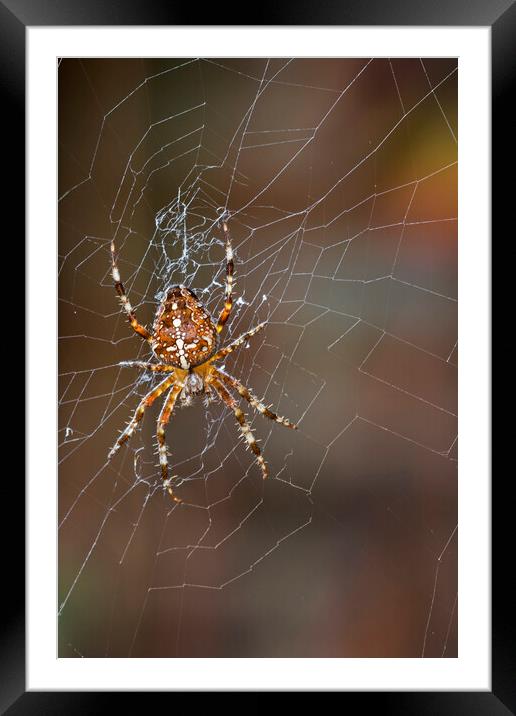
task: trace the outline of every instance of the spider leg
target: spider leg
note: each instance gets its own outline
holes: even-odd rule
[[[183,388],[183,384],[175,384],[171,389],[166,399],[159,416],[157,424],[157,435],[159,458],[161,469],[163,484],[174,501],[181,502],[182,500],[175,495],[170,484],[175,476],[168,478],[168,469],[167,448],[165,440],[165,427],[169,421],[177,397]]]
[[[267,465],[264,460],[259,447],[249,425],[246,420],[244,414],[236,401],[223,386],[216,377],[211,377],[210,381],[222,401],[234,412],[236,420],[239,424],[241,432],[245,440],[255,455],[262,471],[263,479],[266,479],[269,473]]]
[[[124,286],[121,280],[120,273],[116,261],[114,240],[111,243],[112,274],[116,290],[120,298],[123,307],[127,315],[130,324],[134,331],[147,341],[151,343],[152,337],[148,330],[137,321],[134,311],[126,294]]]
[[[226,241],[226,273],[225,296],[225,301],[224,306],[220,314],[216,328],[218,334],[221,332],[230,315],[232,307],[232,299],[233,277],[234,266],[232,245],[227,223],[223,221],[223,228]]]
[[[266,324],[266,322],[263,322],[252,329],[238,338],[230,344],[219,351],[210,359],[210,363],[220,359],[224,357],[232,352],[246,342],[250,338],[262,329]]]
[[[114,445],[111,449],[108,455],[109,460],[132,435],[144,415],[146,408],[151,406],[156,399],[174,382],[175,375],[168,377],[157,386],[146,394],[139,404],[130,422],[121,434]]]
[[[252,407],[264,416],[285,426],[293,429],[297,429],[297,426],[285,417],[279,416],[270,410],[254,395],[241,383],[237,379],[221,370],[213,368],[214,374],[224,382],[228,386],[238,391],[238,392],[243,398],[249,402]]]
[[[142,361],[121,361],[118,365],[121,367],[135,367],[156,372],[172,372],[176,369],[173,366],[165,364],[156,364],[148,362]]]

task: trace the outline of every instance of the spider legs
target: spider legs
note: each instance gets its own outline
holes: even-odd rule
[[[220,398],[234,413],[236,419],[239,424],[241,432],[245,440],[255,455],[262,471],[262,475],[264,479],[268,476],[269,472],[263,456],[249,425],[246,420],[244,414],[236,401],[219,381],[215,376],[210,381]]]
[[[121,434],[115,444],[111,449],[108,455],[109,460],[132,435],[144,415],[146,408],[150,407],[153,403],[175,380],[175,374],[168,377],[146,395],[141,401],[136,410],[130,422]]]
[[[249,331],[238,338],[230,344],[219,351],[210,359],[210,363],[219,360],[229,354],[242,345],[250,338],[262,329],[266,324],[266,322],[262,322]]]
[[[216,328],[218,334],[221,332],[230,315],[232,307],[232,299],[233,277],[234,266],[232,244],[227,224],[224,220],[223,225],[224,234],[226,239],[226,274],[225,297],[225,301],[224,306],[220,314]]]
[[[216,376],[222,380],[226,385],[234,389],[256,410],[264,416],[287,427],[297,430],[297,426],[285,417],[279,416],[270,410],[254,395],[241,383],[237,379],[221,370],[213,368],[213,370]]]
[[[137,321],[134,311],[126,294],[124,286],[121,280],[120,273],[116,262],[114,241],[111,242],[112,276],[115,284],[115,288],[120,298],[123,307],[127,315],[130,324],[135,332],[150,343],[152,337],[148,330]]]
[[[118,365],[121,367],[135,367],[147,370],[154,372],[174,372],[175,368],[173,366],[165,364],[158,364],[142,361],[121,361]]]
[[[166,399],[158,419],[157,426],[157,432],[158,450],[163,484],[174,501],[181,502],[182,500],[175,495],[172,489],[171,484],[173,477],[168,478],[168,470],[167,447],[165,441],[165,427],[169,421],[177,397],[183,388],[183,384],[175,384],[171,389]]]

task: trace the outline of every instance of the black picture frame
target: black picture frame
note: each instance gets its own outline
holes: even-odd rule
[[[249,18],[241,24],[258,25],[325,25],[490,26],[492,33],[492,196],[493,236],[509,203],[511,182],[501,178],[506,163],[513,115],[509,111],[509,86],[515,75],[514,42],[516,35],[516,6],[512,0],[491,0],[482,4],[463,0],[440,0],[430,3],[333,0],[327,3],[265,4],[259,18]],[[0,72],[2,92],[2,117],[4,148],[12,154],[3,161],[9,164],[9,171],[4,171],[8,200],[3,208],[13,219],[11,231],[21,232],[21,217],[25,215],[25,166],[23,149],[25,142],[25,33],[27,26],[106,25],[187,25],[202,16],[205,25],[227,19],[229,24],[238,24],[215,4],[201,12],[198,6],[189,11],[167,2],[110,2],[75,0],[64,3],[54,0],[43,3],[33,0],[4,0],[0,5]],[[395,692],[342,693],[347,705],[357,696],[368,699],[367,706],[398,714],[485,714],[491,716],[516,713],[516,677],[514,635],[514,608],[510,603],[509,579],[511,572],[506,556],[512,541],[512,508],[509,496],[512,480],[508,471],[505,479],[492,484],[492,692]],[[15,716],[23,714],[65,714],[98,713],[115,704],[110,694],[94,692],[25,692],[25,653],[24,482],[12,475],[3,485],[4,498],[9,498],[9,509],[4,511],[3,529],[4,591],[3,627],[0,639],[0,712]],[[21,307],[4,307],[11,321],[17,320],[12,314]],[[8,513],[14,517],[10,523],[5,519]],[[130,694],[134,707],[136,695]],[[52,478],[41,474],[40,479]]]

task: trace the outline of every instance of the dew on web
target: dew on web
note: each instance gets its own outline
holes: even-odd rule
[[[411,656],[454,657],[457,653],[457,65],[456,59],[65,59],[59,61],[59,367],[59,652],[62,657]],[[129,443],[108,463],[107,453],[146,392],[161,378],[119,365],[121,361],[152,360],[148,345],[132,332],[116,298],[111,276],[109,243],[115,241],[122,281],[140,322],[149,327],[165,288],[182,284],[192,289],[214,317],[222,309],[225,274],[222,217],[228,214],[235,254],[235,301],[221,338],[225,345],[264,320],[267,327],[224,360],[224,367],[269,406],[299,425],[297,433],[266,420],[243,405],[271,472],[267,482],[239,436],[233,414],[218,401],[176,407],[166,432],[175,489],[184,502],[175,505],[161,487],[155,435],[158,404],[153,405]]]

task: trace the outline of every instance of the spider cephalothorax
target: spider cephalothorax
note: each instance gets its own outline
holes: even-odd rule
[[[229,390],[234,390],[262,415],[288,427],[297,428],[289,420],[273,413],[241,383],[236,378],[215,367],[214,363],[231,353],[264,327],[265,323],[261,323],[222,349],[218,350],[218,337],[230,315],[232,306],[233,254],[228,228],[225,221],[223,227],[226,240],[226,281],[224,306],[216,324],[192,291],[184,286],[176,286],[167,290],[158,308],[152,334],[138,322],[124,289],[116,262],[114,241],[111,243],[112,273],[116,289],[133,330],[148,342],[160,362],[126,361],[120,365],[143,368],[154,372],[163,373],[167,376],[142,399],[126,429],[122,432],[109,454],[110,459],[132,435],[145,412],[162,393],[168,392],[158,420],[157,431],[158,448],[163,484],[173,499],[178,502],[182,501],[172,492],[172,478],[168,474],[168,460],[164,429],[169,419],[178,396],[183,404],[189,405],[195,396],[214,393],[233,411],[245,441],[255,454],[264,478],[268,476],[268,469],[257,443],[241,409]]]

